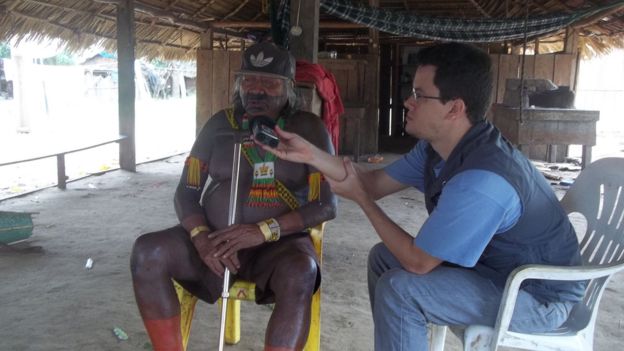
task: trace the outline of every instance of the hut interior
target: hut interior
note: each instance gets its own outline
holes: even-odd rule
[[[195,61],[197,67],[195,120],[198,128],[216,111],[229,103],[232,72],[240,66],[241,49],[267,36],[288,45],[297,58],[320,63],[335,76],[345,108],[340,120],[341,154],[373,154],[383,151],[404,151],[415,142],[403,132],[403,101],[411,85],[413,55],[424,45],[449,40],[472,42],[488,51],[493,59],[496,80],[493,100],[497,103],[488,116],[496,123],[501,115],[518,122],[517,107],[522,111],[522,94],[516,109],[505,107],[506,95],[514,86],[514,80],[544,79],[575,91],[581,58],[605,54],[616,48],[624,48],[624,0],[165,0],[0,0],[0,42],[60,39],[69,52],[78,52],[94,44],[117,53],[119,120],[119,162],[122,169],[135,170],[134,130],[134,57]],[[141,172],[110,172],[96,181],[77,182],[75,191],[40,192],[42,196],[11,200],[11,210],[42,212],[37,224],[46,231],[39,242],[47,251],[47,256],[33,254],[22,261],[17,255],[3,257],[4,295],[1,313],[19,316],[0,328],[8,349],[49,350],[83,349],[134,350],[150,348],[132,297],[127,260],[134,235],[162,228],[176,220],[171,207],[171,190],[175,187],[184,158],[175,156],[171,162],[145,164]],[[325,266],[340,269],[324,271],[323,336],[327,350],[369,350],[372,328],[368,300],[364,292],[366,252],[379,240],[353,203],[345,200],[340,216],[331,224],[335,235],[327,235]],[[615,350],[622,346],[622,281],[605,290],[614,302],[604,303],[596,350]],[[396,216],[403,227],[421,226],[425,215],[414,215],[423,202],[413,188],[385,201],[387,212]],[[206,307],[201,314],[191,349],[207,348],[206,340],[216,341],[217,321]],[[270,314],[268,308],[248,316],[248,342],[231,350],[256,350],[263,339],[265,324],[253,318]],[[530,144],[525,152],[557,158],[565,148]],[[595,134],[592,112],[578,118],[587,123],[571,130],[572,135]],[[111,334],[112,327],[123,327],[131,338],[126,343]],[[95,269],[83,267],[86,258],[95,258]],[[595,142],[589,135],[586,139],[573,141],[583,145]],[[345,286],[346,277],[357,284]],[[7,262],[20,262],[9,270]],[[350,226],[352,235],[345,235],[345,228]],[[151,217],[141,222],[140,216]]]

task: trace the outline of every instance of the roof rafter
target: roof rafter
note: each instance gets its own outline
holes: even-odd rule
[[[198,18],[200,14],[202,14],[205,9],[210,8],[210,6],[214,4],[216,0],[212,0],[206,3],[194,13],[191,16],[191,18]],[[211,17],[217,17],[212,14],[212,13],[209,13]]]
[[[233,16],[237,13],[247,4],[249,0],[246,0],[242,2],[238,7],[228,14],[221,20],[223,20],[227,19]]]
[[[491,15],[483,9],[483,7],[475,0],[469,0],[480,13],[486,17],[489,18],[491,17]]]

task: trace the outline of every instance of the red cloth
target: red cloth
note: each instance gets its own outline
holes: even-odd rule
[[[315,84],[318,94],[323,101],[323,109],[321,117],[329,133],[336,152],[338,154],[339,140],[340,135],[339,118],[344,111],[344,107],[340,96],[340,92],[337,84],[334,75],[319,64],[313,64],[299,59],[296,63],[296,68],[295,81],[302,81],[311,82]]]

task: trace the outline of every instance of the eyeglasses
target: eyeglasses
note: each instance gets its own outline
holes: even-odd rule
[[[419,99],[431,99],[442,100],[442,98],[440,97],[429,96],[423,95],[417,92],[415,88],[412,88],[411,93],[415,101],[419,101]]]
[[[279,78],[266,77],[262,77],[250,75],[243,75],[241,78],[241,86],[246,89],[248,89],[252,87],[259,86],[263,88],[268,90],[272,90],[276,89],[281,86],[283,79]]]

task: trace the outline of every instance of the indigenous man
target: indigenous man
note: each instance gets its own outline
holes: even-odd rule
[[[218,112],[205,125],[198,136],[186,161],[175,197],[175,207],[181,225],[161,231],[142,235],[136,240],[131,257],[131,268],[136,299],[142,318],[155,350],[181,350],[180,308],[172,282],[172,278],[194,295],[209,303],[214,303],[220,296],[223,289],[223,276],[226,266],[236,277],[256,283],[256,298],[258,303],[276,303],[266,330],[265,350],[299,350],[303,348],[309,331],[311,297],[320,284],[320,271],[312,242],[306,229],[335,217],[336,200],[326,183],[320,181],[320,173],[310,166],[279,160],[271,153],[263,150],[250,140],[243,142],[238,192],[239,196],[236,224],[228,227],[228,216],[233,154],[235,140],[257,116],[267,117],[282,128],[303,135],[320,149],[333,154],[329,136],[319,117],[296,109],[294,85],[295,62],[292,55],[271,43],[260,43],[250,47],[244,52],[241,70],[236,75],[233,107]]]

